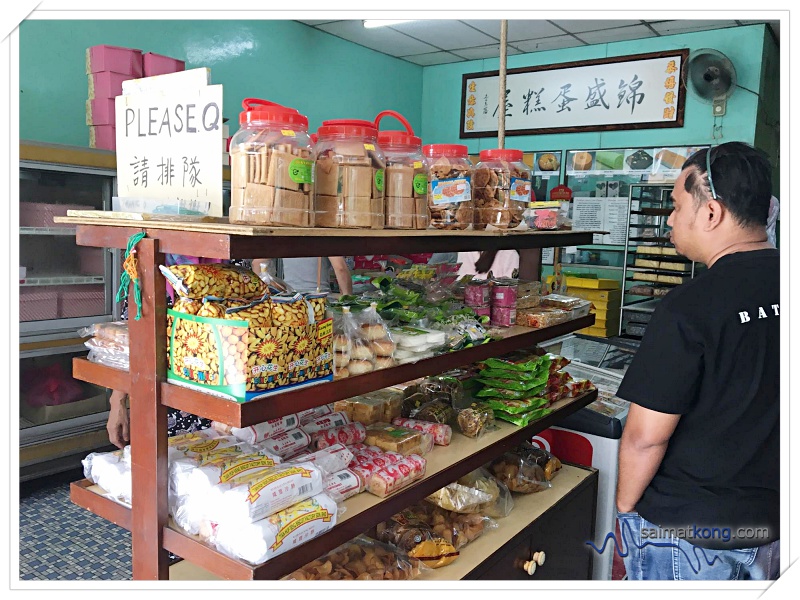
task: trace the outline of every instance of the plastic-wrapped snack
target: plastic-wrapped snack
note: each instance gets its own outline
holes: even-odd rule
[[[214,264],[185,264],[166,267],[162,265],[158,268],[180,296],[198,299],[208,296],[240,298],[250,300],[262,297],[267,291],[267,286],[252,270],[232,265]]]
[[[578,307],[582,302],[581,298],[574,297],[557,294],[549,294],[541,298],[541,305],[543,306],[556,308],[568,311]]]
[[[301,429],[310,435],[319,431],[343,426],[349,424],[350,420],[346,413],[334,412],[333,413],[320,417],[304,425],[301,425]]]
[[[271,468],[278,464],[275,459],[260,453],[250,454],[224,455],[202,463],[190,471],[185,479],[176,478],[172,480],[175,492],[179,495],[207,494],[210,488],[216,485],[227,483],[235,477],[251,472],[259,471]]]
[[[424,394],[417,392],[406,397],[403,401],[401,408],[401,416],[405,418],[410,418],[415,415],[422,406],[428,403],[428,401]]]
[[[129,346],[126,344],[122,344],[116,341],[98,337],[92,337],[84,342],[85,346],[90,349],[101,349],[108,352],[113,352],[115,353],[129,355]]]
[[[128,325],[127,321],[96,323],[88,327],[82,328],[77,333],[82,337],[93,337],[113,342],[124,347],[129,347],[129,340]]]
[[[357,443],[346,446],[354,455],[361,454],[373,455],[374,456],[382,454],[384,451],[376,446],[374,446],[361,443]]]
[[[365,487],[363,479],[349,469],[344,469],[330,475],[324,479],[323,483],[325,493],[329,495],[337,502],[341,502],[364,491]]]
[[[364,425],[370,425],[382,421],[384,412],[383,402],[367,396],[358,396],[347,400],[347,407],[348,413],[353,422],[358,422]]]
[[[435,445],[446,446],[450,444],[452,433],[452,429],[450,425],[444,423],[432,422],[414,419],[397,418],[392,421],[392,424],[431,434]]]
[[[563,356],[550,353],[544,355],[551,360],[549,368],[551,372],[556,371],[562,370],[571,363],[571,360]]]
[[[358,454],[351,463],[349,467],[356,467],[361,466],[365,467],[371,472],[402,461],[405,457],[401,454],[394,452],[382,452],[376,455]]]
[[[253,522],[259,520],[322,492],[325,473],[311,462],[297,462],[284,464],[268,469],[254,471],[238,476],[227,482],[216,486],[210,494],[209,506],[214,506],[214,513],[209,512],[209,516],[216,522]]]
[[[247,449],[249,453],[258,452],[254,445],[242,441],[231,435],[222,435],[212,428],[175,436],[168,438],[168,460],[171,461],[184,456],[197,457],[207,457],[219,450],[233,446],[243,449]]]
[[[237,428],[225,425],[218,422],[212,422],[212,427],[220,433],[233,435],[240,440],[252,444],[258,444],[270,438],[291,430],[297,428],[299,424],[299,420],[297,414],[291,414],[244,428]]]
[[[318,449],[323,449],[338,443],[349,445],[357,443],[364,442],[367,436],[366,428],[360,423],[350,423],[340,427],[319,431],[313,434],[311,440],[313,445]]]
[[[484,433],[494,426],[494,414],[492,409],[484,403],[480,402],[476,402],[458,412],[457,421],[462,434],[468,437],[477,438],[481,437]]]
[[[423,405],[417,410],[412,413],[412,418],[421,421],[427,421],[433,423],[448,423],[452,421],[455,416],[455,411],[449,404],[439,401],[432,401]]]
[[[570,311],[546,307],[539,307],[535,309],[526,309],[517,311],[517,324],[534,328],[545,328],[568,321],[571,315]]]
[[[367,488],[370,493],[380,497],[385,497],[408,486],[425,475],[426,461],[423,457],[416,454],[410,454],[402,460],[382,468],[371,474]]]
[[[541,448],[536,447],[529,443],[523,443],[518,447],[517,451],[525,456],[529,460],[534,462],[544,470],[545,477],[549,482],[562,467],[561,461],[551,453]]]
[[[419,519],[408,519],[401,512],[390,520],[377,526],[377,535],[379,540],[397,547],[429,568],[439,568],[452,563],[458,557],[459,553],[451,543],[442,538],[435,535],[431,527]]]
[[[534,460],[528,457],[526,453],[519,453],[515,451],[505,453],[491,463],[489,469],[493,476],[506,485],[510,491],[520,493],[532,493],[542,491],[552,486],[546,478],[544,471]]]
[[[397,452],[406,456],[413,453],[425,455],[432,450],[434,437],[429,434],[404,427],[383,423],[379,423],[369,426],[366,430],[366,435],[364,440],[366,444],[377,446],[385,451]]]
[[[213,540],[218,550],[230,556],[258,565],[332,529],[337,524],[338,507],[334,500],[326,494],[322,493],[256,522],[244,525],[240,523],[220,523],[216,526]]]
[[[488,470],[482,467],[460,478],[456,483],[487,493],[493,497],[493,501],[481,506],[479,510],[480,513],[493,518],[504,518],[510,513],[514,505],[512,494],[506,485],[494,478]]]
[[[426,498],[427,501],[446,510],[465,514],[476,513],[480,512],[483,507],[493,502],[497,498],[492,496],[489,492],[470,487],[454,482],[438,490]]]
[[[320,417],[327,415],[334,411],[332,405],[326,404],[321,406],[298,412],[297,414],[301,427]]]
[[[517,413],[508,413],[504,411],[495,410],[495,419],[500,419],[514,424],[523,427],[550,414],[553,410],[546,408],[540,408],[532,411]]]
[[[571,375],[567,372],[563,371],[555,371],[550,373],[547,382],[547,387],[548,391],[566,386],[572,379]]]
[[[443,374],[441,375],[428,377],[420,384],[419,389],[422,394],[430,401],[440,401],[452,406],[458,406],[462,401],[464,394],[462,382],[453,375]]]
[[[585,379],[581,379],[568,382],[566,386],[569,396],[574,398],[591,390],[594,389],[594,385],[589,380]]]
[[[274,436],[256,445],[257,447],[265,449],[281,457],[289,457],[297,454],[311,444],[311,437],[302,430],[298,428]]]
[[[485,376],[491,378],[507,378],[511,377],[524,380],[538,379],[549,370],[549,365],[550,359],[546,357],[526,357],[526,359],[517,361],[490,358],[481,363],[482,368],[480,372],[481,376]]]
[[[127,445],[128,457],[126,461],[124,450],[102,453],[90,453],[82,461],[84,476],[102,488],[107,492],[107,496],[130,505],[132,486],[130,455],[130,447]]]
[[[129,370],[129,353],[125,352],[126,353],[95,347],[90,349],[86,359],[91,362],[127,371]]]
[[[331,580],[412,580],[421,573],[420,562],[410,560],[408,556],[397,548],[363,536],[358,537],[346,543],[288,575],[283,579],[302,581]]]
[[[495,416],[498,417],[498,410],[510,414],[517,414],[528,413],[532,411],[546,406],[549,402],[547,398],[535,396],[528,398],[514,400],[510,399],[488,398],[484,402],[495,411]]]
[[[442,538],[459,550],[482,535],[485,531],[497,528],[497,523],[489,517],[475,513],[465,513],[446,510],[436,505],[422,502],[414,505],[392,518],[404,518],[426,523],[431,529],[435,536]]]
[[[476,397],[484,399],[495,398],[506,400],[522,400],[542,396],[546,393],[547,389],[546,384],[544,384],[532,389],[520,391],[490,387],[485,387],[475,393]]]
[[[349,307],[345,306],[338,323],[342,330],[337,331],[335,325],[335,332],[342,336],[335,348],[335,354],[341,354],[340,366],[336,371],[335,376],[341,378],[339,370],[346,370],[349,376],[354,376],[374,371],[376,356],[372,348],[372,341],[367,338],[362,331],[359,321],[350,311]],[[343,364],[346,356],[347,363]],[[338,351],[339,347],[344,351]]]
[[[314,323],[314,310],[310,303],[300,293],[289,295],[281,295],[271,296],[271,314],[273,326],[284,327],[303,327]]]
[[[377,400],[382,404],[383,410],[382,422],[391,422],[393,419],[401,416],[401,410],[404,398],[403,392],[396,389],[386,388],[388,389],[377,390],[364,395],[367,397]]]
[[[335,444],[324,449],[313,453],[300,455],[294,458],[292,462],[310,462],[318,466],[329,474],[339,471],[346,468],[354,458],[354,454],[345,446],[341,444]]]

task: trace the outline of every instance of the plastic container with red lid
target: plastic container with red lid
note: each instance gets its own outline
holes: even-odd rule
[[[240,130],[232,137],[230,145],[231,165],[231,206],[229,216],[231,222],[263,225],[313,227],[312,192],[312,169],[314,162],[314,151],[308,132],[308,119],[295,109],[261,99],[247,98],[242,102],[243,110],[239,115]]]
[[[473,220],[473,202],[471,184],[473,166],[469,158],[467,146],[458,144],[431,144],[423,147],[423,155],[429,171],[428,204],[431,218],[430,225],[438,229],[454,229],[463,230],[471,227]]]
[[[411,126],[403,116],[394,111],[387,110],[379,113],[375,120],[375,127],[378,128],[382,119],[388,116],[394,117],[404,125],[405,131],[378,131],[378,142],[386,157],[385,222],[387,228],[398,229],[427,229],[430,219],[427,203],[428,171],[423,159],[420,138],[414,135]]]
[[[503,229],[513,229],[524,225],[523,214],[530,200],[531,188],[531,170],[523,161],[523,151],[514,149],[487,149],[480,152],[479,159],[472,176],[472,189],[474,201],[475,216],[474,227],[478,229],[484,229],[488,226]]]
[[[316,160],[314,167],[314,203],[316,226],[321,227],[382,229],[384,225],[384,198],[385,158],[377,139],[378,131],[373,122],[364,120],[341,119],[324,121],[317,131],[318,140],[315,146]]]

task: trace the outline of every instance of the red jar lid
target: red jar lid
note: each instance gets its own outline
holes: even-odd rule
[[[437,157],[441,156],[448,157],[460,158],[468,156],[468,148],[466,145],[454,144],[431,144],[423,147],[423,154],[428,157]]]
[[[251,124],[272,124],[282,126],[294,126],[306,131],[308,128],[308,118],[302,115],[295,109],[283,106],[272,102],[254,98],[247,98],[242,101],[243,112],[240,113],[239,121],[240,125]]]
[[[396,147],[412,147],[418,150],[421,146],[421,139],[405,131],[380,131],[378,134],[378,143],[384,150]]]
[[[358,137],[367,138],[376,138],[378,133],[373,122],[364,120],[344,119],[323,121],[322,125],[317,132],[319,138],[330,136]]]
[[[523,151],[512,149],[488,149],[480,151],[479,155],[480,161],[500,160],[507,162],[520,162],[523,158]]]

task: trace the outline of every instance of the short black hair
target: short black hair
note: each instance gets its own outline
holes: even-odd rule
[[[696,200],[704,202],[712,197],[706,170],[707,155],[710,151],[712,178],[717,198],[731,213],[738,224],[743,227],[766,226],[772,193],[771,164],[764,152],[748,144],[741,142],[728,142],[718,146],[697,151],[684,163],[682,170],[691,169],[686,178],[685,188]]]

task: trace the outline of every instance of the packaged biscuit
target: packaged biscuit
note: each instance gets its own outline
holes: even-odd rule
[[[482,402],[476,402],[458,412],[457,419],[457,423],[460,429],[461,433],[468,437],[475,438],[479,438],[494,426],[494,414],[492,409]]]
[[[199,300],[207,296],[212,296],[222,298],[239,298],[247,300],[251,300],[262,297],[267,291],[267,286],[252,270],[232,265],[216,264],[184,264],[167,267],[163,265],[158,266],[162,273],[176,291],[178,295]]]
[[[293,458],[291,462],[310,462],[321,468],[326,474],[330,474],[346,468],[354,459],[354,455],[348,448],[341,444],[335,444],[326,448],[313,453],[300,455]]]
[[[510,399],[488,398],[484,402],[495,411],[495,416],[498,417],[498,410],[510,414],[517,414],[528,413],[534,410],[546,407],[549,402],[547,398],[535,396],[534,397],[519,399]]]
[[[433,436],[434,444],[444,446],[449,445],[452,437],[452,429],[449,425],[442,423],[437,423],[413,419],[396,418],[392,422],[392,424],[427,433]]]
[[[339,427],[349,424],[350,420],[346,413],[334,412],[318,418],[304,425],[301,425],[301,429],[310,435],[323,430]]]
[[[318,431],[311,436],[312,444],[318,449],[323,449],[336,444],[342,444],[347,445],[364,442],[366,437],[366,431],[364,427],[361,423],[349,423],[349,424],[326,430]]]
[[[244,428],[236,428],[215,422],[211,424],[218,432],[232,435],[242,441],[252,444],[257,444],[277,435],[298,427],[299,421],[297,414],[291,414]]]
[[[279,434],[260,442],[257,446],[282,457],[289,457],[297,454],[311,444],[311,437],[301,429],[297,428]]]
[[[368,427],[366,431],[365,444],[377,446],[385,451],[397,452],[406,456],[413,453],[426,454],[433,448],[433,437],[429,434],[404,427],[383,423],[378,423]]]
[[[417,454],[410,454],[402,460],[384,467],[374,472],[370,476],[367,488],[370,493],[383,498],[408,486],[425,476],[426,460]]]
[[[450,564],[455,561],[459,554],[453,544],[442,538],[435,535],[431,527],[416,515],[407,515],[404,511],[395,515],[389,520],[378,525],[376,529],[379,540],[397,547],[429,568],[439,568]]]
[[[435,537],[443,539],[458,551],[482,535],[485,531],[497,528],[497,524],[493,519],[477,513],[464,513],[446,510],[431,503],[422,502],[413,505],[391,518],[394,520],[420,523],[424,523],[429,526]]]
[[[478,512],[486,516],[497,519],[506,517],[512,511],[514,504],[513,498],[511,493],[507,486],[493,477],[491,473],[485,468],[481,467],[460,478],[457,482],[458,484],[487,493],[495,499],[493,501],[480,507]]]
[[[329,414],[334,411],[333,404],[326,404],[321,406],[298,412],[297,415],[301,426],[305,425],[318,418]]]
[[[413,419],[435,423],[444,424],[452,421],[455,416],[455,411],[450,404],[439,401],[432,401],[423,405],[413,413]]]
[[[175,492],[181,495],[207,494],[209,489],[215,485],[228,483],[233,479],[247,473],[271,468],[277,465],[279,460],[261,453],[239,454],[218,456],[204,462],[189,472],[184,484],[176,487]],[[175,479],[174,483],[178,484],[179,480]]]
[[[324,479],[323,484],[325,493],[329,495],[338,502],[340,502],[361,492],[365,489],[364,480],[350,469],[344,469],[330,475]]]
[[[215,528],[213,541],[217,549],[229,556],[257,565],[275,557],[331,530],[337,524],[338,507],[334,500],[324,492],[261,520],[243,525],[239,523],[219,523]]]
[[[546,408],[540,408],[532,411],[517,413],[510,413],[503,411],[496,410],[494,414],[496,419],[500,419],[514,424],[523,427],[550,414],[553,410]]]
[[[490,463],[489,470],[494,477],[506,485],[510,491],[520,493],[532,493],[542,491],[552,486],[546,478],[544,470],[537,462],[536,458],[530,455],[526,448],[519,448],[513,451],[507,452]]]

